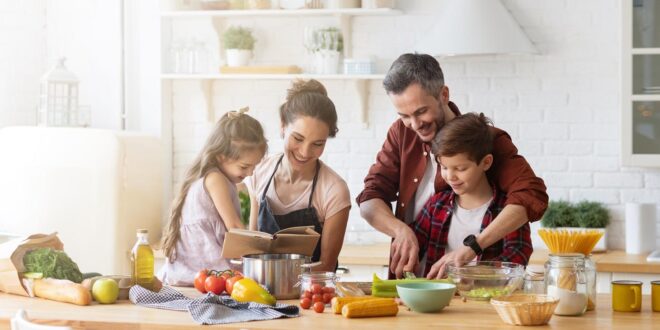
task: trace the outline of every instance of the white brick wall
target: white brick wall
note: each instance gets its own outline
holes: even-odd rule
[[[576,201],[587,199],[605,202],[613,214],[609,244],[617,249],[624,246],[624,203],[629,202],[660,202],[660,169],[623,168],[620,164],[620,27],[621,15],[618,0],[545,1],[525,0],[502,0],[542,54],[528,56],[496,56],[440,59],[453,100],[464,111],[481,111],[491,117],[496,125],[508,131],[537,174],[545,180],[550,198]],[[19,1],[4,1],[0,9],[0,126],[33,123],[38,89],[37,81],[49,65],[54,42],[47,43],[46,36],[58,36],[44,27],[46,8],[54,3],[38,0]],[[365,129],[359,122],[358,99],[351,81],[325,81],[326,86],[339,111],[340,131],[336,139],[330,141],[322,159],[347,179],[353,198],[360,192],[363,177],[381,145],[390,123],[396,119],[396,113],[378,81],[369,82],[369,126]],[[355,57],[375,55],[378,71],[383,73],[399,54],[413,50],[415,43],[433,24],[440,2],[416,0],[398,2],[405,15],[390,17],[353,17],[353,47]],[[290,82],[280,81],[218,81],[213,84],[213,115],[217,118],[226,111],[249,105],[252,114],[264,123],[272,152],[282,150],[277,111]],[[240,24],[254,28],[258,41],[254,63],[259,64],[302,64],[306,61],[302,40],[302,27],[309,25],[334,24],[333,17],[282,18],[234,18],[225,20],[227,25]],[[187,166],[201,146],[211,126],[199,82],[181,81],[173,84],[174,182],[178,182]],[[218,38],[210,20],[185,19],[176,22],[174,38],[196,38],[205,42],[218,65]],[[388,240],[384,235],[377,233],[360,218],[357,206],[352,205],[346,242],[365,243]],[[97,126],[114,127],[115,123],[109,119]],[[80,76],[91,74],[80,69]]]
[[[508,0],[503,2],[542,53],[534,56],[501,56],[441,59],[452,100],[464,111],[481,111],[491,117],[496,125],[508,131],[537,174],[545,179],[551,199],[577,201],[585,199],[605,202],[613,214],[612,228],[618,232],[609,235],[611,247],[624,248],[622,204],[632,201],[660,201],[660,171],[653,169],[625,169],[620,166],[619,89],[619,30],[620,12],[617,0],[552,1]],[[361,190],[362,180],[381,145],[387,128],[397,115],[378,82],[370,82],[369,109],[370,127],[364,129],[358,121],[358,100],[351,82],[332,81],[324,82],[339,111],[340,131],[336,139],[330,141],[322,159],[346,178],[353,197]],[[385,71],[393,59],[401,53],[411,51],[415,42],[431,25],[438,5],[420,1],[407,1],[402,5],[407,14],[396,17],[354,17],[353,46],[355,55],[376,55],[380,72]],[[277,81],[259,82],[217,82],[214,94],[216,115],[243,105],[251,105],[251,113],[265,124],[273,153],[281,149],[276,112],[290,83]],[[257,47],[256,63],[287,64],[305,61],[301,44],[302,27],[313,22],[333,22],[290,18],[290,24],[283,24],[277,20],[241,21],[254,28],[261,37]],[[203,111],[193,109],[189,92],[198,88],[194,83],[178,83],[177,102],[189,105],[175,108],[175,148],[185,156],[175,158],[175,173],[180,173],[186,160],[192,157],[196,146],[188,135],[191,129],[201,129],[190,123],[204,118]],[[352,205],[346,242],[365,243],[388,240],[381,234],[377,233],[360,218],[357,206]],[[176,136],[180,131],[186,138],[178,140]],[[272,33],[287,37],[271,38]]]

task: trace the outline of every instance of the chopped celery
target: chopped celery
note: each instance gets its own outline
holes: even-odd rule
[[[392,280],[385,280],[381,279],[375,274],[373,275],[372,292],[372,296],[379,297],[384,297],[389,298],[398,297],[396,286],[397,284],[410,283],[429,282],[452,283],[450,279],[431,280],[424,278],[415,278]]]

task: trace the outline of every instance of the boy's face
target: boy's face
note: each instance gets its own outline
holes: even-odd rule
[[[459,195],[468,194],[477,190],[483,182],[482,180],[487,180],[485,173],[491,166],[493,158],[491,154],[487,155],[478,163],[468,158],[466,153],[460,153],[453,156],[438,156],[437,160],[441,168],[441,176],[450,186],[455,193]]]

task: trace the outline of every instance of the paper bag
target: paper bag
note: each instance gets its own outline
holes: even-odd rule
[[[222,254],[222,258],[238,258],[250,254],[275,253],[281,253],[300,254],[308,256],[312,256],[320,236],[313,228],[313,226],[301,226],[297,227],[293,227],[282,230],[272,235],[264,232],[239,229],[230,229],[225,235]]]
[[[36,248],[51,248],[55,250],[63,250],[63,245],[56,233],[48,234],[36,234],[25,237],[13,239],[0,245],[0,291],[13,294],[28,296],[28,293],[23,286],[20,279],[19,274],[25,272],[25,268],[23,264],[23,258],[26,253]]]

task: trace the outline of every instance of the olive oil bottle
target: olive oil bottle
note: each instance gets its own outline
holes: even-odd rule
[[[154,255],[148,241],[148,229],[137,229],[137,240],[131,252],[132,270],[132,279],[134,284],[139,285],[149,290],[153,290],[154,280]]]

